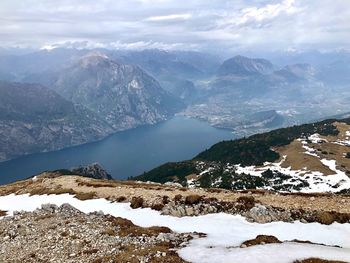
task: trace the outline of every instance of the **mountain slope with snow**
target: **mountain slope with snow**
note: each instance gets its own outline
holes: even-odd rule
[[[164,183],[168,181],[180,183],[185,186],[194,187],[215,187],[238,190],[253,189],[260,189],[291,192],[341,192],[346,193],[350,191],[350,160],[349,156],[350,148],[350,119],[344,119],[339,121],[330,120],[275,130],[267,133],[259,134],[246,138],[230,141],[221,142],[204,151],[191,160],[182,162],[165,164],[135,178],[144,181],[152,181]]]

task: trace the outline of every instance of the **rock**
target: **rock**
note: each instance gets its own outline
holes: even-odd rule
[[[186,211],[185,211],[184,207],[180,206],[179,205],[178,210],[180,214],[180,216],[185,216],[186,215]]]
[[[41,207],[42,210],[52,213],[56,212],[58,210],[58,206],[54,204],[43,204]]]
[[[192,216],[194,214],[194,210],[193,207],[186,207],[185,210],[187,216]]]
[[[68,214],[78,214],[82,212],[68,203],[65,203],[63,204],[57,209],[61,212]]]
[[[86,166],[82,166],[75,168],[71,169],[72,174],[81,175],[79,176],[87,177],[95,179],[100,179],[111,180],[113,179],[111,175],[107,173],[107,172],[102,166],[97,163],[94,163]]]
[[[117,218],[97,212],[85,214],[66,203],[59,207],[51,204],[46,204],[35,212],[24,212],[17,216],[10,216],[0,220],[0,230],[4,230],[1,236],[0,262],[18,262],[18,260],[27,262],[74,262],[78,263],[91,262],[102,262],[105,255],[118,258],[121,253],[123,257],[122,262],[156,262],[155,257],[167,258],[158,262],[171,262],[181,262],[177,254],[169,251],[179,248],[181,244],[186,245],[193,235],[174,233],[168,228],[162,227],[140,228],[127,219]],[[145,249],[158,252],[145,254]]]

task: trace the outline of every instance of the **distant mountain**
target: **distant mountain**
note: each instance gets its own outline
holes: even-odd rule
[[[317,77],[322,81],[329,85],[349,85],[350,81],[350,58],[347,59],[343,58],[345,59],[340,59],[332,62],[332,63],[325,65],[324,65],[319,69],[317,73]]]
[[[40,50],[22,54],[21,52],[14,54],[0,55],[0,76],[5,73],[8,77],[7,80],[22,82],[29,82],[48,81],[48,75],[50,75],[54,72],[61,70],[73,61],[90,51],[85,50],[69,49],[58,48],[53,50]],[[45,83],[39,82],[43,84],[49,84],[45,82]],[[2,77],[1,80],[5,80]]]
[[[91,111],[82,106],[76,105],[60,96],[55,92],[38,84],[25,84],[4,82],[0,82],[0,161],[6,160],[17,157],[24,154],[61,149],[68,146],[76,145],[100,139],[113,132],[113,128]]]
[[[350,119],[339,120],[331,119],[315,123],[307,124],[274,130],[270,132],[254,135],[247,138],[221,142],[202,152],[191,160],[165,164],[134,178],[138,180],[160,182],[176,182],[188,187],[215,187],[238,190],[259,189],[293,192],[299,191],[308,192],[327,192],[350,193],[350,155],[349,151]]]
[[[263,74],[270,74],[273,70],[273,66],[271,62],[265,59],[254,59],[242,56],[236,56],[223,62],[219,69],[217,73],[218,76],[226,76],[230,75],[237,76],[251,76]]]
[[[105,54],[93,52],[84,56],[71,66],[60,72],[53,84],[54,89],[64,97],[74,103],[83,105],[100,116],[110,124],[115,130],[122,130],[131,128],[145,124],[153,124],[166,119],[182,107],[181,102],[162,89],[158,82],[139,67],[127,64],[118,63],[110,59]]]
[[[136,65],[142,68],[149,74],[158,80],[163,88],[175,96],[181,99],[184,103],[189,104],[196,100],[201,93],[199,87],[197,87],[196,82],[204,79],[208,79],[214,76],[222,60],[216,56],[205,53],[189,51],[167,51],[156,49],[147,49],[149,50],[133,51],[126,51],[112,52],[109,56],[125,63]]]
[[[168,51],[156,49],[146,49],[148,50],[134,51],[116,52],[111,54],[111,57],[122,60],[126,63],[138,65],[154,77],[162,79],[177,75],[178,78],[191,80],[196,79],[199,77],[205,77],[214,74],[220,64],[220,59],[215,56],[206,53],[190,51]]]
[[[294,64],[292,65],[288,65],[281,69],[277,71],[273,72],[272,76],[275,77],[275,81],[280,81],[292,83],[300,81],[305,81],[313,79],[315,77],[316,71],[311,65],[307,64]]]

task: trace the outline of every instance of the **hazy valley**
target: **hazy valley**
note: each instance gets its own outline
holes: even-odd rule
[[[26,53],[19,55],[5,53],[0,56],[0,75],[4,83],[36,83],[46,87],[64,98],[82,111],[85,119],[92,118],[91,124],[98,126],[99,134],[84,130],[83,124],[58,133],[68,133],[75,139],[60,139],[55,136],[51,142],[41,142],[39,137],[35,137],[30,129],[19,125],[18,129],[25,134],[23,150],[17,145],[2,147],[1,159],[5,160],[28,153],[60,149],[69,146],[98,140],[109,134],[147,124],[153,124],[169,119],[175,114],[205,121],[216,127],[232,130],[236,136],[244,136],[273,129],[312,121],[347,112],[347,104],[349,96],[347,80],[350,70],[345,62],[350,60],[350,55],[344,52],[329,54],[317,54],[308,58],[309,53],[287,56],[291,64],[283,65],[275,64],[266,59],[255,59],[242,56],[236,56],[226,60],[217,56],[198,52],[150,50],[138,51],[82,50],[60,48]],[[2,121],[8,126],[16,126],[10,117]],[[30,146],[34,141],[50,146]],[[46,119],[54,118],[48,110]],[[27,127],[33,121],[27,118]],[[12,153],[5,149],[11,148]],[[298,59],[301,63],[295,64]]]
[[[235,1],[185,0],[118,0],[86,1],[0,0],[0,263],[310,263],[350,263],[350,255],[350,2],[343,0],[255,0]]]

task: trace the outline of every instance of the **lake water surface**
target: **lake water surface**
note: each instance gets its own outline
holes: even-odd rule
[[[100,163],[115,179],[125,179],[130,176],[135,176],[140,174],[168,161],[176,161],[190,159],[203,150],[215,143],[224,140],[231,139],[235,136],[229,131],[215,128],[206,123],[194,119],[190,119],[182,117],[176,117],[165,122],[155,125],[141,127],[134,129],[117,133],[97,142],[86,144],[57,151],[45,153],[33,154],[9,161],[0,163],[0,184],[3,184],[26,178],[39,173],[43,171],[75,167],[96,162]]]

